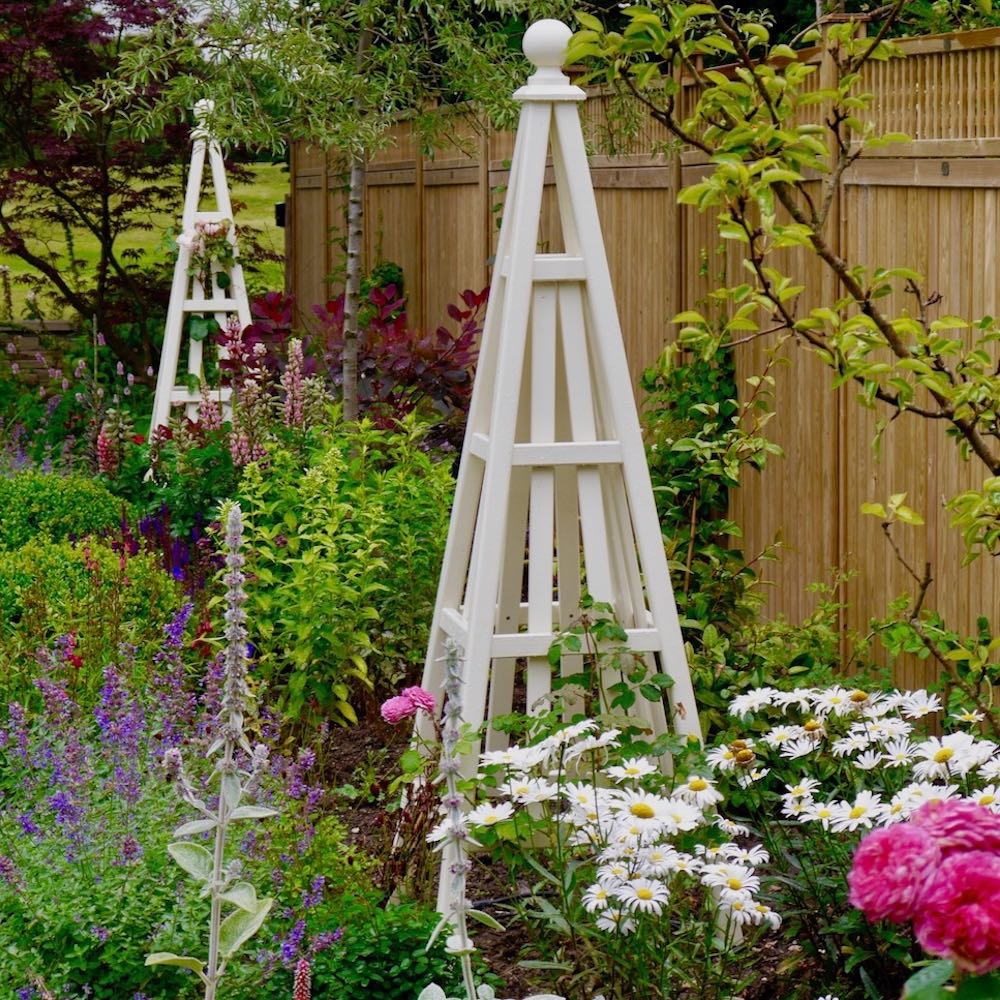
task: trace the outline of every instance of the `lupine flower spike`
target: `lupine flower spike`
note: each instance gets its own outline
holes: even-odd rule
[[[309,960],[305,958],[301,958],[297,963],[294,982],[293,996],[293,1000],[310,1000],[311,996],[311,973]]]

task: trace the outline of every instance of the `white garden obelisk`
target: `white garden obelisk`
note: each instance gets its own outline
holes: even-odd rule
[[[627,632],[629,647],[659,661],[658,668],[671,677],[669,719],[662,702],[638,698],[634,707],[655,735],[669,729],[700,738],[700,727],[680,631],[582,135],[578,106],[585,96],[561,71],[571,31],[561,22],[544,19],[528,28],[523,52],[538,69],[514,96],[522,105],[478,367],[424,675],[424,685],[436,692],[442,687],[444,643],[449,636],[465,651],[464,719],[474,726],[511,710],[516,665],[524,662],[527,708],[550,691],[551,668],[546,655],[555,637],[579,615],[581,591],[611,605]],[[565,250],[560,253],[537,253],[543,187],[550,148]],[[490,730],[485,738],[488,750],[504,746],[504,735]],[[564,657],[563,673],[579,672],[579,657]]]
[[[182,236],[179,241],[156,387],[150,435],[160,426],[169,424],[172,405],[184,404],[187,417],[197,419],[202,393],[200,386],[204,378],[203,341],[189,338],[187,373],[189,384],[176,385],[185,317],[192,314],[211,315],[222,328],[233,314],[238,317],[241,328],[251,324],[251,315],[238,250],[234,220],[223,158],[219,143],[208,135],[203,121],[211,108],[210,102],[199,102],[195,109],[197,125],[193,133],[194,140],[182,217]],[[218,266],[212,266],[210,285],[207,289],[199,274],[190,275],[193,253],[186,237],[200,225],[228,222],[227,236],[233,248],[235,261],[228,270],[229,286],[224,290],[217,284]],[[206,154],[209,159],[217,206],[216,211],[199,211]],[[213,396],[228,410],[231,391],[227,386],[210,389]]]

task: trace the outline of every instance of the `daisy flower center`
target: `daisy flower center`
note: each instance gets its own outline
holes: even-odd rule
[[[642,819],[651,819],[655,814],[654,809],[648,803],[642,802],[636,802],[629,808],[632,815]]]
[[[852,819],[857,819],[862,817],[867,813],[867,809],[865,806],[857,805],[850,810],[849,817]]]
[[[808,732],[814,732],[822,728],[822,724],[818,720],[810,719],[803,724],[803,729]]]
[[[946,762],[954,756],[955,751],[951,748],[943,747],[934,754],[933,760],[937,763],[942,763]]]
[[[704,779],[696,778],[689,781],[688,786],[691,791],[699,792],[708,789],[708,784]]]
[[[636,897],[642,900],[652,900],[654,895],[651,889],[647,887],[640,887],[636,889]]]
[[[728,879],[727,884],[730,889],[735,890],[739,890],[743,888],[743,884],[741,879],[734,877]]]

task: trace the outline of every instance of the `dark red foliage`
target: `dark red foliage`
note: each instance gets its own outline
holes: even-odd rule
[[[441,417],[436,427],[438,443],[457,446],[461,441],[472,390],[483,313],[489,290],[461,292],[461,303],[448,306],[449,317],[458,324],[457,333],[441,325],[428,334],[410,329],[404,303],[395,285],[372,288],[362,315],[367,321],[359,342],[359,401],[362,413],[386,425],[416,410],[434,411]],[[325,344],[324,356],[334,383],[340,385],[343,348],[343,297],[312,309],[320,322]]]
[[[0,249],[30,263],[45,279],[38,290],[50,291],[85,317],[95,316],[113,351],[139,371],[152,361],[151,350],[136,349],[115,332],[114,324],[142,319],[165,304],[166,291],[160,277],[116,250],[115,242],[124,230],[148,229],[150,213],[177,202],[180,190],[178,166],[186,157],[190,129],[181,120],[144,143],[121,131],[107,114],[95,108],[91,122],[70,138],[55,126],[54,108],[71,87],[111,76],[134,30],[148,27],[163,17],[183,16],[176,0],[3,0],[0,23]],[[31,239],[40,229],[62,234],[65,230],[91,232],[102,250],[94,273],[86,273],[64,254],[54,254]]]

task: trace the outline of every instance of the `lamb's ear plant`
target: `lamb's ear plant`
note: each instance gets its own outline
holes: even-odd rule
[[[472,964],[475,947],[469,934],[467,922],[470,917],[496,930],[504,929],[494,918],[474,908],[466,896],[466,877],[471,865],[465,853],[465,844],[470,841],[459,786],[462,754],[469,752],[468,737],[462,722],[462,699],[463,667],[459,647],[448,639],[445,660],[445,696],[441,732],[440,778],[444,783],[442,802],[445,819],[439,828],[445,832],[437,843],[447,862],[446,868],[452,879],[451,891],[452,907],[442,917],[426,947],[430,949],[441,932],[450,924],[454,930],[448,941],[448,951],[459,958],[465,994],[464,998],[449,998],[439,985],[431,983],[421,991],[417,1000],[495,1000],[495,991],[487,984],[476,986]],[[526,1000],[564,1000],[554,994],[537,994]]]
[[[217,803],[212,808],[199,795],[186,772],[180,750],[170,749],[165,756],[165,765],[182,798],[201,817],[180,826],[175,833],[176,840],[168,846],[169,853],[190,878],[202,884],[201,897],[211,900],[207,960],[164,952],[149,955],[144,964],[172,966],[192,970],[205,985],[205,1000],[214,1000],[226,967],[248,940],[261,928],[273,904],[273,898],[258,899],[253,885],[240,879],[243,867],[238,858],[226,862],[226,844],[229,825],[235,821],[260,819],[277,814],[273,809],[240,803],[254,791],[266,766],[269,752],[261,743],[252,748],[245,735],[244,720],[252,699],[247,682],[247,642],[242,545],[243,536],[242,513],[238,504],[231,505],[226,516],[226,547],[225,678],[216,738],[207,750],[207,757],[217,757],[214,769],[219,791]],[[214,834],[213,851],[188,838]],[[249,762],[242,768],[236,756],[241,749]]]

